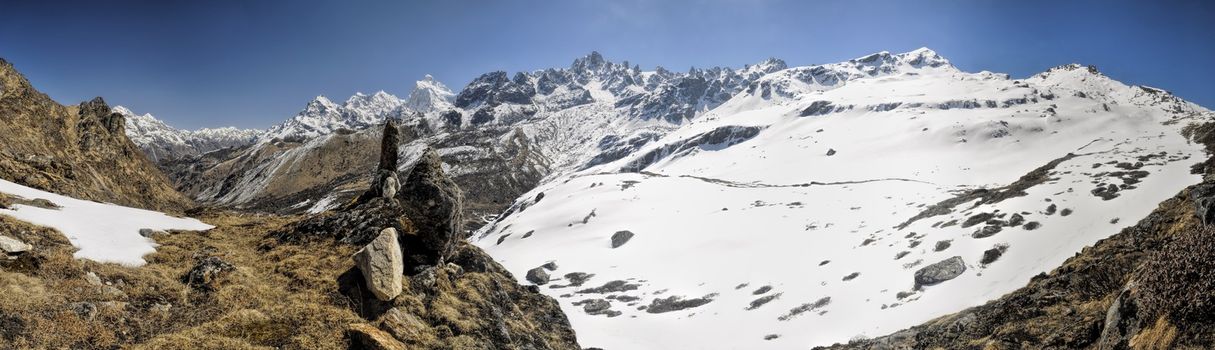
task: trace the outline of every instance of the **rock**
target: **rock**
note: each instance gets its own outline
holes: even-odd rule
[[[929,286],[953,279],[961,275],[966,269],[964,260],[959,256],[955,256],[927,266],[916,271],[914,277],[916,286]]]
[[[398,166],[398,161],[399,157],[398,152],[399,142],[399,130],[393,118],[386,118],[382,133],[380,156],[380,161],[378,167],[379,170],[385,170],[395,172]]]
[[[665,298],[655,298],[651,303],[644,311],[655,314],[681,310],[701,306],[713,301],[716,294],[710,294],[703,297],[690,299],[684,299],[678,296],[672,296]]]
[[[386,301],[391,300],[402,292],[402,277],[404,273],[404,265],[402,251],[397,239],[397,231],[390,227],[382,230],[374,240],[354,254],[353,258],[362,274],[367,287],[379,300]]]
[[[1007,223],[1007,226],[1013,227],[1018,226],[1025,222],[1024,216],[1018,213],[1013,213],[1010,217]]]
[[[528,271],[526,275],[526,279],[531,282],[537,285],[543,285],[549,282],[549,275],[546,271],[544,267],[537,267]]]
[[[185,275],[181,277],[182,282],[193,288],[208,292],[215,291],[223,277],[235,269],[233,265],[217,257],[212,256],[201,260]]]
[[[144,237],[151,238],[158,235],[166,235],[169,233],[163,230],[159,230],[144,228],[139,230],[139,234]]]
[[[833,149],[831,148],[830,147],[826,153],[827,156],[832,156],[836,154],[837,152]]]
[[[947,249],[952,245],[951,240],[944,240],[936,242],[934,249],[934,252],[939,252]]]
[[[85,280],[91,285],[96,286],[102,286],[104,285],[101,279],[93,272],[89,272],[84,275]]]
[[[1067,216],[1074,212],[1073,211],[1073,210],[1069,208],[1065,208],[1059,211],[1061,216]]]
[[[1007,245],[1000,245],[984,251],[983,255],[980,261],[981,264],[986,265],[996,261],[1007,249]]]
[[[1215,222],[1215,184],[1205,183],[1194,186],[1190,193],[1192,201],[1194,204],[1195,216],[1199,218],[1204,225],[1210,225]]]
[[[634,236],[633,232],[626,230],[622,230],[624,231],[619,231],[613,234],[611,238],[611,248],[618,248],[626,243]]]
[[[401,308],[392,308],[385,312],[381,319],[380,327],[391,334],[397,339],[408,341],[417,341],[429,336],[428,331],[432,326],[427,324],[416,316],[410,313],[402,311]]]
[[[0,236],[0,253],[3,253],[7,259],[14,259],[32,249],[32,246],[14,238],[6,236]]]
[[[1002,227],[998,225],[987,225],[975,231],[972,235],[973,238],[984,238],[989,237],[998,233],[1002,230]]]
[[[94,304],[87,302],[76,302],[74,303],[68,304],[68,309],[82,318],[89,321],[93,320],[97,313],[98,309]]]
[[[352,349],[383,350],[406,350],[405,345],[396,339],[390,334],[370,325],[369,324],[350,324],[347,330],[347,335],[351,340]]]
[[[382,197],[387,198],[394,198],[398,191],[400,186],[395,173],[391,173],[391,175],[383,177],[380,183],[380,192]]]
[[[464,238],[463,225],[463,194],[454,182],[444,174],[440,157],[434,149],[428,148],[414,166],[398,195],[404,207],[406,215],[414,224],[417,229],[419,242],[425,254],[430,255],[436,262],[450,255],[456,242]]]
[[[1034,230],[1041,227],[1040,223],[1036,221],[1031,221],[1029,222],[1028,222],[1023,225],[1023,229],[1028,230]]]
[[[572,272],[564,275],[565,279],[568,281],[568,285],[573,287],[577,287],[583,284],[594,275],[582,272]]]
[[[558,269],[558,266],[554,261],[550,261],[540,266],[547,270],[552,271],[556,271],[554,270]]]

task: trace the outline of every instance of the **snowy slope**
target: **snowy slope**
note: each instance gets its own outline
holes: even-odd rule
[[[34,224],[54,228],[64,234],[78,250],[73,254],[77,258],[134,266],[144,265],[143,256],[155,251],[156,244],[151,238],[140,236],[140,229],[164,230],[206,230],[214,227],[194,219],[173,217],[157,212],[77,199],[26,187],[4,180],[0,180],[0,192],[29,200],[40,199],[48,200],[60,208],[50,209],[20,204],[14,204],[12,209],[0,209],[0,215],[5,215]]]
[[[253,129],[239,129],[234,127],[206,128],[195,130],[181,130],[170,126],[150,114],[139,115],[122,106],[114,106],[113,111],[125,116],[125,130],[128,137],[134,143],[154,162],[161,160],[172,159],[209,152],[213,150],[230,147],[238,147],[252,144],[264,131]]]
[[[1214,118],[1211,112],[1153,88],[1127,86],[1079,65],[1062,66],[1027,79],[1015,80],[1001,74],[961,72],[929,49],[900,54],[880,53],[837,64],[792,68],[765,75],[726,102],[620,158],[552,178],[518,199],[498,221],[479,230],[473,239],[521,279],[550,260],[558,265],[541,291],[559,299],[584,345],[612,349],[714,349],[799,348],[885,334],[990,300],[1024,285],[1035,275],[1055,267],[1082,248],[1143,217],[1161,201],[1200,179],[1188,171],[1203,150],[1180,134],[1186,124]],[[954,279],[917,288],[916,271],[956,256],[964,260],[965,270]],[[623,230],[635,235],[618,248],[612,248],[612,237]]]

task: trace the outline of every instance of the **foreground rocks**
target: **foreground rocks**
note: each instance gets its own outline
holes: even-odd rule
[[[394,298],[401,293],[402,287],[403,261],[401,249],[398,243],[396,230],[390,227],[382,230],[379,236],[370,243],[354,254],[354,258],[368,288],[378,299],[386,301]]]
[[[6,236],[0,236],[0,254],[4,254],[1,257],[8,259],[15,259],[24,253],[28,252],[32,247],[32,246],[14,238]]]

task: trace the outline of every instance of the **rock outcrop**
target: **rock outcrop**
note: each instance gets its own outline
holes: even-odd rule
[[[391,300],[401,293],[402,288],[403,260],[400,246],[398,242],[396,229],[390,227],[382,230],[379,235],[355,254],[354,258],[369,290],[379,299],[385,301]]]
[[[424,251],[435,253],[441,259],[450,255],[456,242],[466,238],[467,234],[463,229],[463,194],[457,185],[445,175],[440,157],[434,149],[427,149],[413,167],[397,198],[401,201],[405,209],[406,216],[412,220],[418,232],[418,237]]]
[[[123,115],[113,112],[101,97],[75,106],[63,106],[37,90],[9,63],[0,58],[0,124],[0,177],[26,186],[76,197],[162,211],[179,212],[193,205],[191,201],[176,191],[167,179],[125,135]]]
[[[916,287],[929,286],[941,283],[957,277],[967,270],[965,263],[960,256],[955,256],[927,266],[916,271],[914,276]]]

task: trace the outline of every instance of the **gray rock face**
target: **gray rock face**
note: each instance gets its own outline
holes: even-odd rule
[[[403,257],[400,245],[397,240],[397,231],[393,228],[385,228],[373,241],[357,252],[353,257],[364,278],[367,288],[380,300],[386,301],[391,300],[402,292],[402,277],[404,273]]]
[[[924,267],[915,272],[915,282],[917,286],[929,286],[941,283],[955,278],[961,275],[966,269],[964,260],[959,256],[955,256]]]
[[[622,230],[624,231],[619,231],[613,234],[611,238],[611,248],[617,248],[623,245],[629,241],[635,234],[633,232],[626,230]]]
[[[543,285],[549,282],[549,275],[546,271],[544,267],[537,267],[528,271],[526,275],[526,279],[531,282],[537,285]]]
[[[444,174],[440,157],[434,149],[427,149],[415,165],[397,196],[404,207],[407,216],[415,225],[418,231],[419,240],[426,252],[436,255],[437,260],[449,256],[455,243],[466,236],[463,227],[463,195],[459,187],[448,177]]]
[[[17,239],[6,236],[0,236],[0,253],[3,253],[6,258],[12,259],[32,249],[33,247]]]

